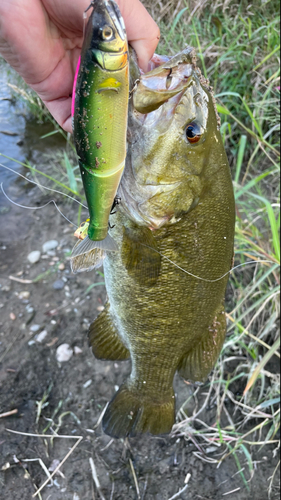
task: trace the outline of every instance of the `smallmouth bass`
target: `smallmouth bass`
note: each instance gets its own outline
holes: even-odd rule
[[[233,257],[235,217],[235,203],[229,166],[219,130],[218,118],[211,89],[197,67],[194,49],[188,48],[172,58],[154,57],[155,69],[141,76],[134,54],[130,57],[130,72],[132,97],[129,108],[128,147],[125,170],[118,191],[121,200],[110,220],[113,227],[109,232],[118,245],[118,252],[109,252],[103,262],[108,300],[104,310],[90,327],[89,338],[94,355],[99,359],[112,360],[132,359],[131,374],[111,400],[103,418],[103,430],[116,439],[148,432],[156,435],[169,432],[174,424],[175,404],[173,381],[176,370],[187,380],[204,381],[216,362],[225,339],[226,327],[224,296]]]

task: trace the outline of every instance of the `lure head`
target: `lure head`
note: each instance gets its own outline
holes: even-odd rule
[[[122,68],[127,64],[128,58],[128,49],[125,25],[119,9],[116,3],[111,0],[92,1],[93,10],[88,22],[85,35],[84,48],[92,59],[95,62],[105,70],[114,71]],[[84,55],[82,50],[82,61],[85,54]]]

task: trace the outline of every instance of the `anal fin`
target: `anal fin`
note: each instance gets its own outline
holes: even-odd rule
[[[200,343],[199,343],[182,358],[178,367],[179,374],[186,380],[191,380],[194,382],[204,382],[210,372],[213,368],[218,358],[224,343],[226,331],[226,319],[224,310],[224,306],[220,306],[220,308],[216,314],[213,321],[209,327]]]
[[[89,343],[96,358],[106,360],[124,360],[130,358],[130,352],[123,344],[112,321],[109,310],[111,306],[107,303],[104,310],[91,325],[89,331]]]

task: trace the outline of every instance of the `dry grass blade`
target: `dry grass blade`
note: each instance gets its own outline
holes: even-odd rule
[[[187,489],[188,488],[188,484],[186,484],[180,491],[168,499],[171,500],[175,500],[179,498]]]
[[[101,499],[101,500],[105,500],[105,498],[102,492],[101,487],[97,474],[96,468],[93,460],[91,456],[89,459],[89,461],[92,473],[92,476],[98,492]]]
[[[12,410],[8,412],[0,414],[0,418],[4,418],[8,417],[12,415],[14,415],[18,413],[18,409],[13,409],[15,410]]]
[[[130,466],[134,481],[137,495],[138,500],[142,497],[140,497],[140,492],[137,478],[133,464],[132,460],[130,458],[129,460]]]
[[[264,368],[271,358],[273,356],[280,346],[280,338],[278,338],[271,348],[265,355],[258,365],[255,369],[249,381],[248,382],[246,387],[244,391],[244,395],[247,395],[246,394],[255,383],[263,368]]]
[[[32,497],[32,498],[36,497],[49,482],[55,475],[66,461],[73,452],[78,445],[79,445],[83,438],[82,436],[78,437],[79,436],[75,437],[78,439],[77,441],[71,449],[60,463],[55,469],[50,476],[40,487]]]

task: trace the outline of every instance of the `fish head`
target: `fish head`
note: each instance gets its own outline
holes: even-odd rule
[[[117,5],[113,0],[97,0],[91,3],[93,9],[86,27],[85,38],[82,55],[82,61],[86,57],[85,50],[89,58],[103,69],[109,71],[115,71],[124,67],[128,61],[128,46],[124,21]]]
[[[213,99],[208,83],[202,76],[196,65],[196,57],[193,49],[187,48],[183,52],[168,60],[163,61],[160,57],[154,59],[156,67],[146,74],[140,75],[133,89],[133,97],[130,110],[128,139],[129,147],[125,172],[125,177],[122,181],[122,195],[126,197],[127,210],[137,222],[147,224],[153,228],[159,228],[168,222],[175,222],[180,218],[182,213],[191,210],[199,201],[203,185],[202,178],[209,153],[214,144],[224,151],[218,128],[218,121]],[[135,61],[131,63],[135,70]]]

